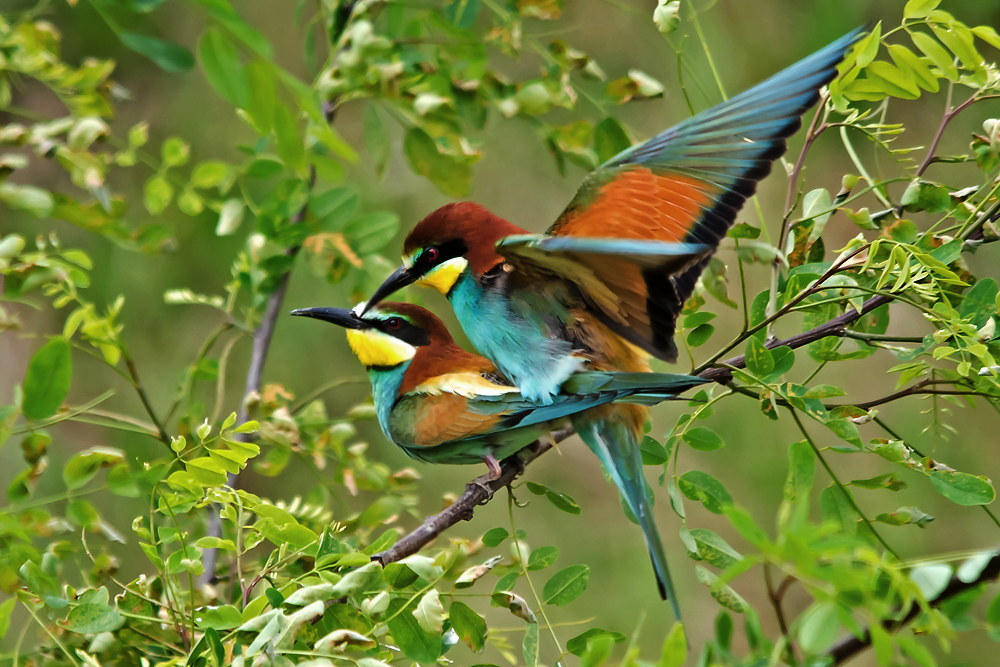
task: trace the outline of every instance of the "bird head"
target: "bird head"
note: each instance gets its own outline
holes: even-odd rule
[[[349,345],[362,364],[369,368],[392,368],[414,359],[420,349],[435,346],[453,346],[453,340],[445,326],[435,315],[423,308],[412,304],[393,302],[383,302],[365,312],[365,303],[360,303],[354,310],[326,307],[305,308],[292,311],[291,315],[309,317],[333,323],[346,329]]]
[[[438,209],[423,219],[410,233],[404,242],[403,265],[378,288],[368,303],[370,308],[399,289],[414,284],[435,289],[447,296],[466,269],[479,277],[504,260],[495,250],[496,241],[506,236],[526,233],[522,229],[502,219],[475,203],[462,202],[447,205]]]

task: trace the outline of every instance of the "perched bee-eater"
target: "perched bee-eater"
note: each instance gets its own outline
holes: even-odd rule
[[[705,382],[700,378],[686,375],[593,371],[579,371],[565,380],[546,406],[526,399],[487,359],[468,352],[456,345],[444,324],[428,310],[412,304],[384,302],[360,315],[363,304],[353,311],[339,308],[310,308],[295,310],[291,314],[324,320],[345,327],[351,349],[368,370],[378,421],[387,438],[414,458],[433,463],[461,464],[486,462],[491,480],[500,475],[498,460],[511,455],[564,424],[571,423],[610,472],[643,531],[661,588],[670,588],[665,553],[650,509],[639,448],[608,452],[596,445],[601,439],[590,434],[611,414],[619,424],[624,413],[632,418],[629,427],[642,430],[646,410],[635,403],[654,404]]]
[[[617,155],[587,177],[573,201],[545,235],[533,235],[473,203],[449,204],[428,215],[405,239],[403,266],[385,281],[368,302],[370,308],[397,289],[415,283],[434,288],[446,295],[471,343],[517,386],[522,396],[543,405],[554,403],[565,380],[581,369],[636,372],[650,371],[649,356],[676,361],[675,321],[709,259],[736,218],[738,211],[786,148],[786,139],[800,127],[800,116],[818,100],[820,88],[835,78],[838,64],[861,33],[858,29],[751,89]],[[607,404],[597,419],[585,413],[573,422],[579,434],[600,459],[632,508],[628,495],[641,496],[641,468],[634,465],[647,416],[644,407]],[[663,595],[673,597],[665,567],[656,570]]]

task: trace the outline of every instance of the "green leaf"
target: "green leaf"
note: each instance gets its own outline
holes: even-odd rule
[[[224,162],[217,160],[207,160],[199,163],[193,171],[190,180],[190,186],[197,188],[209,188],[218,186],[226,177],[229,171],[229,165]]]
[[[725,444],[721,437],[717,435],[714,431],[705,427],[697,427],[686,430],[681,438],[693,449],[700,451],[713,451],[722,448]]]
[[[695,566],[696,577],[699,582],[709,587],[711,596],[721,605],[737,613],[742,613],[750,607],[745,600],[728,585],[720,584],[717,576],[701,566]]]
[[[690,471],[681,475],[678,481],[678,487],[690,500],[702,502],[706,509],[716,514],[722,514],[725,506],[733,505],[732,497],[721,483],[709,474],[699,471]]]
[[[598,628],[592,628],[570,639],[566,643],[566,650],[572,654],[579,656],[583,655],[587,648],[588,643],[592,640],[601,637],[606,637],[612,639],[614,643],[624,643],[627,637],[621,633]]]
[[[764,346],[763,342],[756,337],[751,337],[748,342],[745,352],[745,360],[747,369],[756,376],[763,377],[771,373],[774,368],[774,360],[771,351]]]
[[[190,70],[194,65],[194,56],[188,49],[175,43],[161,40],[157,38],[133,32],[123,31],[116,33],[120,41],[128,48],[148,58],[165,71],[175,73]]]
[[[874,490],[877,489],[887,489],[891,491],[898,491],[907,487],[905,482],[899,479],[895,473],[888,473],[871,478],[862,480],[852,480],[849,484],[862,488]]]
[[[968,506],[991,504],[995,498],[995,491],[990,481],[983,477],[955,471],[934,471],[930,476],[931,483],[940,494],[949,500],[959,505]]]
[[[199,44],[199,54],[203,69],[210,83],[219,95],[235,107],[245,108],[249,101],[249,88],[246,76],[235,46],[226,34],[220,27],[212,26],[204,33]]]
[[[823,652],[831,646],[836,639],[839,631],[839,623],[836,603],[822,603],[815,605],[805,613],[798,632],[800,644],[804,652],[812,654]]]
[[[904,18],[908,19],[923,18],[927,16],[940,4],[941,0],[908,0],[903,11]]]
[[[453,628],[458,635],[460,640],[464,641],[472,650],[478,653],[484,649],[488,632],[487,625],[483,618],[464,603],[456,601],[449,606],[449,617]]]
[[[937,663],[928,649],[921,644],[914,636],[903,633],[897,633],[894,637],[896,643],[902,650],[906,654],[920,667],[937,667]]]
[[[631,142],[624,129],[616,118],[609,116],[603,119],[594,129],[594,150],[602,164],[606,162],[631,146]]]
[[[406,609],[406,600],[397,598],[391,600],[386,613],[387,623],[390,632],[395,643],[409,659],[424,664],[434,663],[442,652],[442,638],[428,633],[423,630],[412,613],[412,609]]]
[[[10,618],[13,610],[17,602],[17,599],[12,597],[0,604],[0,641],[5,637],[10,625]]]
[[[881,36],[881,22],[877,22],[873,30],[856,43],[854,49],[857,54],[856,63],[859,68],[867,67],[875,58],[879,48]]]
[[[526,667],[538,667],[539,649],[539,631],[537,623],[530,622],[526,622],[525,629],[525,635],[522,642],[522,653]]]
[[[53,415],[66,398],[70,387],[72,375],[72,366],[70,346],[66,338],[54,337],[34,354],[29,362],[23,385],[23,396],[22,410],[26,418],[33,420],[44,419]]]
[[[976,51],[971,31],[962,24],[955,22],[946,27],[935,23],[931,23],[931,28],[935,35],[961,62],[964,69],[976,71],[981,68],[984,62],[982,56]]]
[[[557,508],[567,513],[578,515],[582,513],[582,510],[573,498],[563,493],[551,489],[547,489],[546,498]]]
[[[784,498],[789,502],[795,503],[807,497],[813,485],[815,464],[815,455],[808,442],[802,441],[791,444],[788,451],[789,463],[789,470],[784,489]]]
[[[713,325],[709,324],[701,324],[695,328],[688,334],[687,339],[688,344],[694,348],[699,347],[707,342],[714,333],[715,330]]]
[[[145,183],[144,188],[144,205],[151,215],[155,216],[160,214],[165,210],[172,200],[174,193],[173,187],[167,179],[162,174],[156,174],[148,179]]]
[[[445,5],[443,9],[444,16],[459,29],[469,29],[474,26],[481,7],[481,0],[452,0],[449,4]]]
[[[668,453],[665,447],[651,437],[645,436],[640,446],[643,464],[657,466],[665,464],[669,457]]]
[[[374,254],[383,248],[396,234],[399,228],[399,217],[395,214],[384,210],[363,215],[350,222],[344,227],[343,232],[352,248],[362,257]]]
[[[94,447],[72,456],[63,468],[63,479],[68,489],[79,489],[92,479],[100,469],[113,466],[123,462],[125,458],[124,452],[115,448],[101,447]]]
[[[727,234],[730,238],[739,239],[749,239],[751,240],[759,238],[761,234],[761,229],[745,222],[743,223],[739,223],[730,228]]]
[[[995,626],[1000,626],[1000,593],[999,591],[987,608],[985,619],[988,624]]]
[[[589,566],[580,564],[568,567],[558,572],[547,581],[544,587],[542,596],[544,603],[556,606],[562,606],[578,598],[587,588],[590,570]]]
[[[377,106],[373,103],[366,108],[364,120],[364,133],[366,145],[376,164],[376,173],[379,178],[383,175],[390,156],[390,141],[388,133],[378,113]],[[456,5],[463,0],[456,0]]]
[[[662,648],[660,660],[657,662],[655,667],[682,667],[686,661],[687,657],[687,643],[685,636],[683,624],[676,620],[668,634]]]
[[[440,152],[433,138],[417,126],[407,132],[404,141],[404,152],[414,172],[431,180],[443,194],[453,197],[462,197],[467,195],[471,187],[471,172],[468,166],[459,162],[451,156]]]
[[[892,513],[879,513],[874,519],[879,522],[897,526],[907,525],[911,524],[923,528],[936,518],[923,512],[915,507],[903,507]]]
[[[279,104],[274,108],[274,128],[277,139],[279,154],[286,165],[303,175],[307,167],[305,151],[302,138],[300,134],[298,120],[286,106]]]
[[[868,79],[878,84],[884,92],[892,96],[904,99],[917,99],[920,95],[920,91],[915,81],[904,71],[885,61],[874,61],[868,67],[867,71]]]
[[[274,119],[276,98],[274,81],[270,67],[266,62],[256,60],[249,63],[245,69],[248,88],[248,101],[246,110],[255,127],[262,136],[267,136],[274,126]]]
[[[64,624],[67,630],[81,634],[91,634],[103,632],[111,632],[118,629],[124,623],[124,619],[116,609],[106,604],[97,604],[88,603],[78,605],[71,610]]]
[[[496,527],[498,528],[491,529],[484,534],[482,540],[483,544],[488,547],[495,547],[497,546],[509,537],[509,533],[503,527]]]
[[[899,68],[905,71],[913,77],[918,86],[929,92],[939,92],[938,78],[920,58],[905,46],[898,44],[890,44],[887,48],[893,60]]]
[[[26,211],[39,218],[46,218],[52,213],[55,203],[53,196],[46,190],[36,187],[26,185],[22,186],[4,182],[0,186],[0,201],[14,209]]]
[[[216,607],[204,607],[195,611],[195,621],[198,626],[203,629],[212,628],[216,630],[226,630],[238,627],[243,623],[240,610],[231,605],[225,605]]]
[[[996,49],[1000,49],[1000,35],[993,27],[984,25],[971,28],[972,33],[977,37],[988,43]]]
[[[958,80],[958,71],[950,54],[931,36],[919,31],[912,31],[910,34],[914,44],[924,55],[928,57],[941,72],[950,80]]]
[[[221,210],[215,232],[217,236],[225,236],[234,233],[240,226],[244,217],[245,208],[243,200],[238,198],[233,198],[226,201]]]
[[[552,546],[547,546],[536,549],[530,554],[527,564],[527,569],[533,571],[543,569],[551,565],[557,560],[559,553],[559,548]]]
[[[694,528],[689,531],[697,546],[697,556],[702,560],[720,569],[726,569],[744,557],[734,550],[723,538],[713,531],[702,528]]]
[[[978,329],[984,325],[991,315],[997,312],[997,296],[999,291],[997,282],[991,278],[985,278],[977,281],[965,295],[958,309],[959,315],[964,319],[968,319],[972,325]]]
[[[421,628],[427,633],[431,635],[440,635],[443,631],[443,624],[446,617],[443,606],[440,601],[440,595],[436,589],[432,589],[422,596],[413,614]]]

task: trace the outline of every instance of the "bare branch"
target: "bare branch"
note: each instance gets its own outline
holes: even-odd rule
[[[488,501],[495,492],[511,484],[524,470],[526,466],[550,449],[557,443],[571,436],[573,431],[568,427],[562,430],[551,433],[549,438],[541,438],[517,454],[501,461],[501,475],[496,480],[483,484],[474,481],[467,484],[465,492],[453,503],[440,513],[427,517],[419,527],[399,540],[389,549],[374,555],[371,560],[377,560],[384,565],[397,561],[416,553],[447,529],[461,521],[472,520],[474,508]]]
[[[786,346],[795,349],[830,336],[845,336],[846,327],[859,319],[865,314],[893,300],[891,296],[879,295],[865,301],[860,312],[851,308],[843,314],[825,323],[807,331],[785,339],[773,339],[766,342],[765,346],[770,349]],[[731,378],[731,368],[746,368],[745,355],[740,355],[721,362],[715,367],[709,368],[701,372],[699,376],[707,380],[720,383],[728,382]]]
[[[953,576],[944,590],[930,602],[930,607],[939,607],[948,600],[967,590],[985,582],[997,579],[1000,574],[1000,551],[990,559],[985,567],[975,579],[967,582]],[[870,632],[867,628],[861,639],[851,635],[835,645],[828,651],[827,656],[833,659],[832,665],[838,665],[843,664],[871,646],[871,637]],[[912,604],[899,620],[887,620],[882,622],[883,628],[888,632],[892,633],[917,618],[921,612],[921,607],[916,604]]]

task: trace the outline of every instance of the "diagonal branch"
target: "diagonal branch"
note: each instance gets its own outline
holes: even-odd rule
[[[485,485],[469,482],[465,491],[454,503],[440,513],[427,517],[421,526],[402,538],[391,548],[372,557],[384,564],[395,562],[416,553],[447,529],[461,521],[471,520],[475,507],[488,501],[494,492],[508,485],[522,473],[525,467],[557,443],[573,435],[569,427],[551,434],[551,443],[544,439],[538,440],[520,453],[503,461],[501,467],[503,472],[499,478]],[[875,308],[892,301],[891,297],[879,295],[866,301],[860,312],[852,310],[815,328],[784,340],[771,340],[766,347],[773,348],[785,346],[797,348],[829,336],[843,336],[847,326]],[[731,368],[745,368],[745,357],[741,355],[721,362],[721,367],[708,368],[699,376],[712,382],[725,383],[731,379]]]
[[[417,552],[432,541],[445,530],[461,521],[467,521],[472,519],[474,508],[488,501],[495,492],[511,484],[524,470],[525,466],[536,459],[550,449],[557,443],[571,436],[573,432],[569,426],[559,431],[551,433],[549,438],[539,439],[527,448],[501,462],[501,474],[496,480],[483,484],[474,481],[467,484],[465,492],[445,510],[429,517],[416,529],[398,541],[389,549],[374,555],[371,560],[378,560],[383,565],[398,561]]]
[[[1000,575],[1000,552],[996,552],[976,578],[971,581],[964,581],[957,576],[953,576],[944,590],[928,603],[932,607],[938,607],[950,599],[965,591],[975,587],[982,583],[997,579]],[[841,665],[870,647],[872,642],[870,630],[866,629],[861,638],[851,636],[834,645],[828,652],[827,656],[832,659],[832,665]],[[913,603],[899,620],[886,620],[882,622],[882,626],[885,631],[892,633],[917,618],[921,612],[921,606]]]

